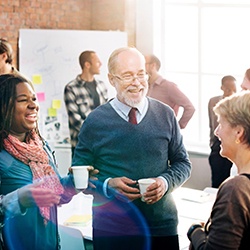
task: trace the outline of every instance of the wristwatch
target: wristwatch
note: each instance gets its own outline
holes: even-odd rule
[[[195,229],[198,228],[202,228],[202,225],[200,224],[195,224],[191,225],[187,233],[187,236],[190,241],[191,241],[191,236]]]

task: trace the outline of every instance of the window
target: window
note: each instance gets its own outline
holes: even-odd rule
[[[186,128],[182,131],[185,143],[191,146],[208,147],[209,139],[208,110],[207,106],[210,98],[217,95],[221,95],[222,91],[220,90],[221,78],[226,75],[233,75],[237,80],[238,91],[240,91],[240,86],[246,69],[250,67],[250,38],[248,29],[250,6],[249,0],[160,0],[158,1],[153,1],[153,30],[155,30],[153,38],[153,52],[161,59],[162,63],[161,74],[167,79],[176,83],[180,88],[190,99],[196,108],[196,112]]]

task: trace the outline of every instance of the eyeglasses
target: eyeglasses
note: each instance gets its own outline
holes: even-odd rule
[[[113,77],[115,77],[119,80],[124,82],[125,83],[129,83],[133,82],[137,79],[139,82],[143,82],[147,81],[149,77],[147,73],[139,73],[141,74],[137,74],[136,76],[131,74],[127,74],[121,77],[116,75],[114,75],[112,74]]]

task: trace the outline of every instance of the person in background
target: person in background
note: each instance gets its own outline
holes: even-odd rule
[[[223,99],[216,104],[214,111],[218,117],[219,124],[215,131],[216,136],[221,140],[221,146],[220,154],[233,162],[237,166],[238,172],[238,176],[230,177],[220,185],[214,205],[209,219],[205,226],[201,224],[193,224],[189,229],[187,234],[191,242],[192,249],[207,250],[228,250],[236,249],[243,250],[250,249],[250,91],[246,90],[232,95]]]
[[[76,193],[73,178],[71,173],[62,179],[59,175],[57,169],[54,155],[46,141],[44,141],[39,132],[37,125],[39,106],[33,89],[29,83],[22,77],[11,74],[5,74],[0,76],[0,175],[1,183],[0,187],[1,203],[1,214],[4,218],[2,225],[3,240],[5,249],[17,249],[21,250],[34,249],[38,250],[42,249],[55,250],[59,249],[57,222],[57,205],[69,202]],[[91,174],[97,171],[91,168]]]
[[[93,244],[95,250],[125,249],[138,250],[149,249],[153,250],[160,249],[178,250],[179,246],[177,228],[178,220],[176,206],[171,193],[189,178],[191,171],[191,164],[184,146],[180,129],[173,110],[168,106],[154,99],[146,97],[148,89],[147,75],[145,67],[145,57],[135,48],[126,47],[117,49],[110,55],[108,63],[108,75],[110,83],[115,89],[117,93],[115,98],[91,112],[82,125],[79,135],[79,140],[75,150],[73,165],[91,165],[99,170],[98,179],[100,183],[94,194],[93,207]],[[131,220],[128,204],[134,205],[135,209],[146,220],[146,224],[141,225],[141,229],[148,231],[149,246],[145,246],[146,242],[145,238],[138,234],[140,225]],[[155,180],[143,195],[146,202],[142,202],[137,181],[142,178],[151,178]]]
[[[246,70],[245,73],[243,81],[241,85],[242,90],[250,90],[250,68]]]
[[[108,97],[107,87],[103,81],[95,79],[95,75],[100,73],[101,62],[96,52],[92,51],[83,51],[79,57],[79,61],[82,71],[77,77],[66,85],[64,91],[64,99],[68,115],[68,119],[70,132],[72,153],[72,158],[73,158],[75,147],[78,140],[78,136],[81,126],[90,112],[100,105],[105,103],[107,101]]]
[[[0,38],[0,75],[7,74],[13,74],[17,76],[19,76],[26,79],[26,80],[32,87],[33,89],[33,85],[31,81],[25,76],[18,71],[13,65],[13,50],[11,45],[6,39]]]
[[[236,93],[236,79],[230,75],[226,75],[221,80],[221,89],[223,92],[223,94],[218,96],[213,97],[209,100],[208,105],[209,126],[210,130],[210,143],[209,143],[211,150],[209,156],[209,162],[211,170],[211,180],[213,188],[218,188],[221,183],[228,177],[230,176],[230,171],[232,166],[232,162],[226,158],[220,155],[220,141],[214,133],[214,131],[218,125],[218,121],[213,109],[217,102],[226,97]]]
[[[157,72],[160,70],[161,64],[160,60],[154,55],[145,55],[146,65],[146,70],[149,75],[149,83],[148,96],[156,99],[170,106],[174,110],[176,117],[178,114],[179,108],[183,106],[183,112],[179,120],[179,124],[181,129],[185,128],[192,117],[195,111],[195,109],[193,105],[186,95],[180,90],[176,84],[165,79]]]
[[[243,90],[250,90],[250,68],[246,70],[244,76],[243,80],[241,84],[242,91]],[[238,174],[237,172],[237,168],[233,162],[232,168],[231,166],[230,176],[234,176]]]
[[[5,74],[15,73],[17,71],[13,65],[12,66],[13,58],[13,50],[11,45],[6,39],[0,38],[0,75]]]

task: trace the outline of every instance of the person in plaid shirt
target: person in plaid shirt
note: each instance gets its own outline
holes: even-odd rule
[[[79,62],[82,69],[82,73],[78,75],[75,79],[71,81],[65,86],[64,93],[64,100],[66,107],[68,115],[68,121],[70,133],[71,141],[72,157],[73,159],[74,150],[78,141],[78,134],[83,123],[86,118],[90,113],[93,110],[100,105],[106,103],[108,99],[108,93],[107,88],[104,82],[100,80],[95,79],[94,74],[100,74],[100,68],[102,64],[100,60],[95,51],[85,51],[80,54],[79,58]]]

